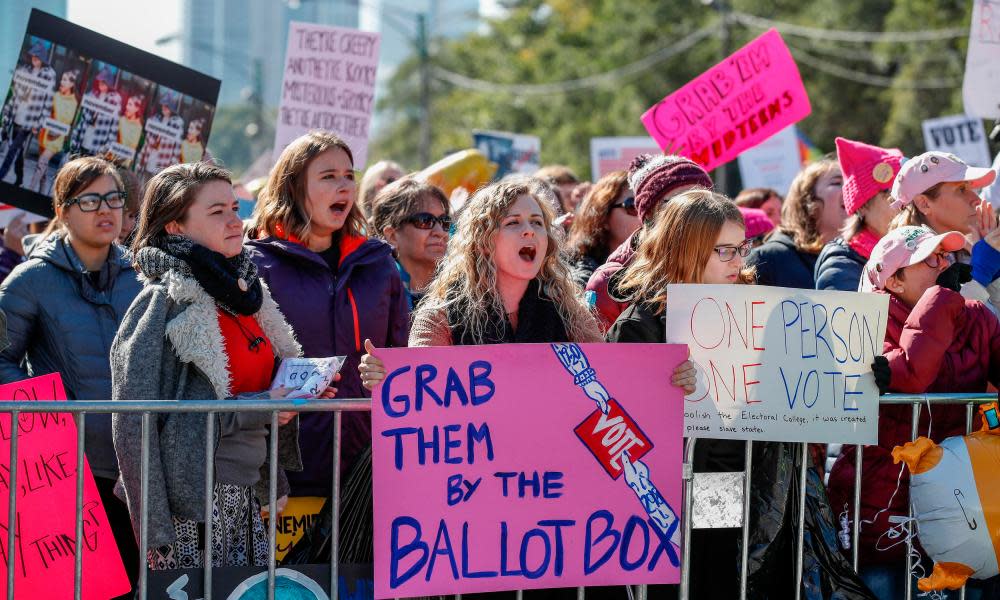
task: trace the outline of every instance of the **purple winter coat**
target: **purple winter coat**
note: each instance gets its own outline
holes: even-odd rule
[[[362,385],[358,368],[365,338],[370,339],[376,347],[406,347],[409,327],[407,300],[389,245],[379,240],[351,237],[341,238],[339,272],[334,275],[322,257],[300,244],[274,237],[247,241],[249,253],[283,314],[293,329],[306,357],[346,356],[337,393],[337,398],[357,398],[371,395]],[[331,492],[333,413],[314,412],[300,414],[300,439],[304,471],[288,473],[293,496],[328,496]],[[344,412],[341,467],[344,476],[358,457],[371,443],[371,421],[369,412]]]

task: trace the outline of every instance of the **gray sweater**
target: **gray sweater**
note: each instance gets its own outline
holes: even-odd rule
[[[232,397],[222,333],[219,326],[215,302],[193,278],[171,271],[153,281],[144,281],[145,286],[127,312],[111,348],[112,400],[174,400],[223,399]],[[150,434],[148,549],[173,543],[175,537],[171,516],[202,522],[206,500],[204,486],[207,457],[219,472],[216,456],[205,457],[206,420],[203,414],[155,413]],[[113,435],[121,476],[117,492],[127,503],[137,537],[140,517],[141,416],[137,414],[114,414]],[[255,317],[279,358],[301,355],[300,346],[265,285],[263,305]],[[298,424],[297,419],[279,429],[279,496],[288,492],[284,469],[301,470],[301,457],[298,445]],[[219,448],[220,435],[263,426],[262,416],[249,413],[217,413],[214,445]],[[267,466],[255,455],[248,457],[261,474],[258,496],[268,487]]]

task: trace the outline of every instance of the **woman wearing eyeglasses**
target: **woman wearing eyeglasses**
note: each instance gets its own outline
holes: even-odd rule
[[[438,264],[445,254],[451,221],[448,211],[448,200],[439,188],[408,177],[385,186],[376,196],[372,204],[372,223],[374,231],[394,247],[396,253],[397,267],[408,298],[411,311],[417,306],[426,292]]]
[[[16,267],[0,288],[0,309],[6,314],[10,345],[0,355],[0,384],[52,373],[60,373],[69,400],[109,400],[112,393],[110,347],[125,313],[142,288],[134,270],[116,241],[121,230],[125,200],[122,182],[113,164],[94,156],[69,161],[57,173],[53,187],[54,220],[51,234],[39,243],[26,261]],[[112,441],[111,415],[92,414],[86,420],[86,454],[126,568],[133,575],[139,561],[126,506],[112,493],[119,470]]]
[[[366,221],[358,205],[353,156],[348,144],[333,134],[316,131],[301,136],[284,149],[257,201],[247,247],[251,257],[293,329],[306,357],[346,356],[337,398],[358,398],[368,395],[362,386],[357,368],[366,337],[382,347],[406,347],[409,325],[407,298],[388,243],[365,236]],[[301,416],[300,431],[304,471],[289,474],[292,496],[330,496],[332,480],[333,412],[312,412]],[[341,453],[344,477],[350,477],[351,469],[371,446],[370,414],[358,411],[344,414]]]
[[[594,271],[607,260],[611,252],[623,244],[641,225],[636,207],[634,195],[629,187],[626,171],[613,171],[600,179],[582,201],[578,209],[568,237],[566,254],[570,261],[572,278],[581,288],[585,288]]]
[[[743,217],[734,203],[726,197],[707,190],[690,190],[676,196],[659,207],[652,227],[642,231],[634,258],[622,273],[618,289],[632,303],[618,318],[608,331],[607,340],[614,343],[663,343],[667,342],[665,319],[669,304],[666,288],[671,283],[736,284],[753,282],[753,272],[744,269],[743,259],[750,253],[751,243],[746,240]],[[737,560],[737,537],[732,530],[706,530],[694,532],[693,545],[692,598],[730,598],[738,595],[736,577],[719,577],[717,568],[709,567]],[[727,440],[706,440],[696,446],[695,469],[700,472],[738,471],[743,469],[744,446],[742,442]]]

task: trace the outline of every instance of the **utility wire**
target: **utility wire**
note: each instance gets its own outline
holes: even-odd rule
[[[748,27],[759,29],[765,29],[776,28],[780,33],[817,40],[836,41],[856,43],[875,43],[879,42],[902,43],[910,43],[952,39],[968,37],[970,31],[966,28],[953,28],[934,30],[902,31],[888,32],[875,32],[831,30],[798,25],[769,19],[735,11],[730,13],[730,18]]]
[[[938,78],[919,80],[907,80],[876,74],[867,73],[845,67],[811,55],[803,49],[790,45],[795,61],[839,78],[877,87],[909,89],[943,89],[954,88],[962,84],[961,79],[952,79]]]
[[[566,81],[537,84],[505,84],[476,79],[439,67],[434,67],[432,73],[436,79],[458,87],[475,91],[494,94],[505,93],[520,95],[546,95],[579,91],[615,83],[644,71],[676,55],[686,51],[704,39],[718,32],[721,28],[721,24],[717,22],[691,33],[674,45],[668,46],[632,63],[603,73]]]

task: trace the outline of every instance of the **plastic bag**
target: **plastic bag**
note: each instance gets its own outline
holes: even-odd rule
[[[771,442],[755,444],[751,484],[751,512],[749,516],[748,599],[766,599],[794,597],[797,542],[801,448],[799,444]],[[820,475],[811,467],[807,472],[802,598],[806,600],[877,600],[876,596],[866,587],[839,549],[835,521]]]
[[[283,386],[292,390],[285,399],[313,399],[318,397],[331,383],[345,361],[345,356],[324,358],[287,358],[282,360],[271,386],[271,390]]]
[[[358,459],[343,480],[339,520],[340,524],[339,549],[340,563],[368,564],[373,562],[373,516],[371,448],[369,447]],[[313,525],[289,551],[281,564],[286,565],[328,563],[330,559],[332,526],[331,500],[327,499]]]

